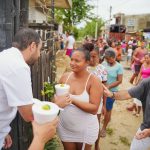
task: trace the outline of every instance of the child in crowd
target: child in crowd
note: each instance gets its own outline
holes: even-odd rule
[[[124,56],[126,52],[126,48],[127,46],[126,41],[123,41],[121,45],[123,55],[124,53]]]

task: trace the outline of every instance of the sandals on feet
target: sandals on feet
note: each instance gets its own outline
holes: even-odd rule
[[[137,117],[139,117],[141,115],[137,113],[136,116]]]
[[[103,128],[100,132],[100,137],[106,137],[106,130],[103,130]]]

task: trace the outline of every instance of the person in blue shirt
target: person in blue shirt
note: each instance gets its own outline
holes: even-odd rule
[[[105,52],[105,61],[102,63],[106,69],[108,75],[107,76],[107,87],[110,91],[115,92],[119,91],[118,90],[118,85],[122,83],[123,73],[123,68],[121,64],[116,61],[116,53],[112,48],[108,48]],[[114,101],[115,100],[109,97],[107,97],[106,102],[106,113],[104,119],[104,123],[101,131],[100,134],[101,137],[105,137],[106,135],[106,128],[111,118],[111,114],[113,106]]]

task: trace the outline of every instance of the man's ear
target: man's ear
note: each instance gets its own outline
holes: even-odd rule
[[[30,50],[34,50],[36,47],[36,43],[34,42],[33,41],[30,45]]]

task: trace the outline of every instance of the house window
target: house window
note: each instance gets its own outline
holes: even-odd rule
[[[135,19],[130,18],[127,22],[127,26],[132,27],[135,25]]]

